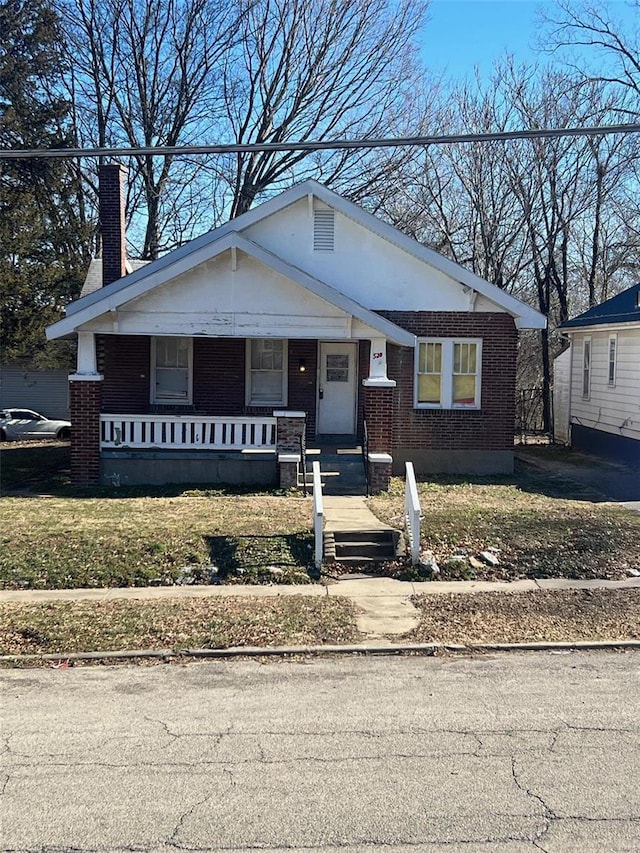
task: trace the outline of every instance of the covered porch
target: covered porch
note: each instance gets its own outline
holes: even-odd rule
[[[414,335],[316,278],[284,262],[241,235],[231,234],[220,240],[211,254],[185,266],[178,251],[171,262],[162,259],[82,298],[67,310],[67,317],[49,329],[50,337],[78,335],[77,371],[71,376],[72,478],[79,485],[101,482],[275,482],[286,488],[295,487],[306,444],[326,439],[362,444],[367,419],[371,451],[391,452],[391,396],[396,383],[387,376],[387,345],[415,347]]]
[[[288,489],[302,486],[309,454],[330,454],[332,473],[347,448],[353,464],[355,446],[375,491],[390,477],[390,396],[395,383],[386,376],[387,338],[333,341],[266,338],[187,338],[174,336],[149,336],[103,335],[79,333],[78,370],[70,379],[74,424],[72,450],[75,483],[113,485],[178,483],[183,482],[275,485]],[[374,453],[370,466],[366,451]],[[370,446],[366,447],[365,433],[369,434]]]

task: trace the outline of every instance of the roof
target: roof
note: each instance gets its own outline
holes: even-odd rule
[[[637,283],[619,294],[593,307],[576,317],[561,324],[560,328],[565,329],[634,322],[640,322],[640,283]]]
[[[311,195],[454,280],[484,296],[515,318],[518,326],[528,328],[544,328],[546,320],[542,314],[504,291],[428,247],[421,244],[314,180],[306,180],[240,216],[168,253],[105,287],[92,290],[66,307],[66,318],[47,328],[47,338],[55,338],[68,334],[81,325],[145,293],[203,262],[216,256],[233,245],[245,250],[250,242],[241,233],[250,226]],[[357,304],[336,290],[315,280],[323,290],[322,296],[335,304],[346,308],[345,299],[353,308]],[[305,277],[304,286],[308,286],[312,278],[298,269],[294,280]],[[269,253],[270,265],[287,263]],[[375,315],[363,306],[358,309],[367,313],[367,322],[371,323]],[[266,251],[252,242],[249,252],[255,255],[256,250]],[[288,267],[292,273],[296,268]]]
[[[81,291],[80,298],[84,297],[89,294],[102,289],[102,258],[93,258],[90,262],[84,282]],[[150,260],[146,260],[126,259],[127,273],[129,274],[149,264]]]

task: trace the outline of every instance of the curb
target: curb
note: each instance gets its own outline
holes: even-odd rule
[[[445,643],[401,644],[383,643],[379,644],[371,643],[338,645],[263,647],[248,646],[213,649],[186,649],[126,650],[118,651],[12,655],[0,655],[0,663],[95,661],[121,661],[143,659],[180,660],[197,659],[223,659],[249,657],[278,657],[338,655],[342,654],[359,655],[396,655],[400,654],[433,656],[443,652],[468,653],[478,652],[624,650],[640,649],[640,639],[626,639],[628,640],[539,642],[519,643],[471,643],[467,644]]]

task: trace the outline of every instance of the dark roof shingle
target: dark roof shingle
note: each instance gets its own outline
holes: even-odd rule
[[[640,322],[640,283],[637,283],[619,294],[607,300],[572,319],[561,324],[560,328],[574,328],[617,323]]]

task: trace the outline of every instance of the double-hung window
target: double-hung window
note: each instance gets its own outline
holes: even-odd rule
[[[170,404],[190,404],[192,397],[192,339],[185,337],[153,337],[152,341],[151,362],[152,366],[151,377],[152,384],[151,391],[152,402]]]
[[[608,359],[608,384],[614,386],[616,382],[617,345],[617,336],[612,334],[609,338]]]
[[[287,353],[286,340],[268,339],[252,339],[247,341],[247,405],[263,406],[278,405],[286,405]]]
[[[481,372],[481,355],[482,343],[480,339],[443,339],[419,339],[416,354],[416,374],[414,386],[414,404],[416,408],[436,408],[447,409],[480,408]]]
[[[583,398],[589,398],[590,394],[591,374],[591,337],[586,337],[583,341],[582,379],[582,394]]]

